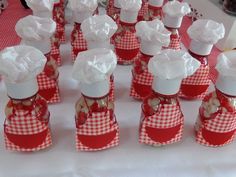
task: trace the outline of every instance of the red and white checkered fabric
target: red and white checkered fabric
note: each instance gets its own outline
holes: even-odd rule
[[[140,47],[140,45],[137,38],[136,39],[135,33],[129,32],[125,32],[125,34],[120,36],[115,37],[117,38],[120,38],[119,42],[116,41],[115,46],[116,48],[126,50],[131,50],[136,49]]]
[[[47,136],[44,142],[42,142],[44,143],[35,148],[30,149],[22,148],[18,147],[20,146],[13,145],[15,144],[8,140],[8,139],[6,135],[4,135],[5,145],[6,149],[10,151],[17,151],[28,152],[37,151],[48,148],[48,147],[52,145],[51,133],[50,128],[47,135]]]
[[[48,67],[47,64],[46,64],[43,72],[38,75],[37,78],[39,89],[39,95],[44,98],[47,102],[48,103],[56,103],[60,102],[60,95],[59,91],[58,78],[56,79],[50,78],[50,73],[46,73],[47,67]],[[49,58],[48,61],[50,60],[50,54],[47,54],[46,57]],[[43,94],[47,93],[47,95],[51,95],[50,97]],[[49,93],[49,91],[50,89],[50,92],[54,92],[53,93]],[[52,68],[51,66],[50,69]]]
[[[147,117],[141,116],[140,129],[139,142],[142,143],[155,146],[165,145],[174,143],[180,141],[182,137],[183,130],[184,118],[181,110],[178,104],[161,104],[163,105],[159,105],[159,109],[154,115]],[[166,129],[178,126],[180,124],[180,128],[177,134],[172,138],[165,142],[157,142],[151,139],[147,133],[146,130],[147,127],[159,129]]]
[[[138,17],[138,21],[142,21],[146,19],[144,17],[145,15],[146,13],[147,15],[148,8],[148,4],[147,0],[143,0],[142,2],[142,6],[140,10],[139,9]]]
[[[197,86],[201,87],[202,86],[209,86],[211,82],[210,78],[209,80],[209,75],[210,69],[209,65],[201,64],[199,69],[191,76],[188,77],[182,81],[182,85],[188,85],[193,87],[192,89],[196,88]],[[191,99],[202,99],[206,96],[207,90],[205,92]],[[186,95],[180,90],[179,95],[180,97],[187,98],[190,96]]]
[[[49,114],[47,110],[46,113],[48,116],[46,119],[41,118],[44,116],[41,111],[36,112],[36,110],[30,110],[32,111],[24,110],[19,110],[12,108],[14,109],[14,113],[6,118],[6,120],[4,125],[4,129],[5,135],[4,133],[6,149],[8,150],[17,151],[37,151],[46,148],[52,144],[51,137],[50,128],[48,122],[49,120]],[[26,135],[31,135],[33,136],[45,131],[47,131],[47,134],[43,143],[33,148],[24,148],[11,142],[8,136],[13,135],[19,135],[17,136]]]
[[[77,125],[76,135],[76,146],[77,150],[88,151],[94,151],[101,150],[113,147],[118,145],[119,143],[119,129],[118,124],[116,121],[115,116],[113,120],[110,119],[110,115],[109,111],[105,111],[103,112],[96,112],[90,113],[92,114],[88,116],[85,123],[82,125]],[[108,144],[106,146],[94,149],[86,146],[79,140],[78,135],[85,135],[94,136],[94,137],[103,135],[104,136],[109,133],[115,131],[116,131],[116,135],[114,139]]]
[[[61,60],[60,51],[60,47],[59,49],[60,45],[59,42],[55,41],[58,39],[54,37],[53,38],[51,42],[51,50],[50,54],[52,58],[56,61],[58,66],[61,66]]]
[[[157,19],[162,20],[163,16],[163,14],[162,7],[156,7],[149,5],[148,4],[146,14],[144,16],[145,21],[151,21],[155,19]]]
[[[181,50],[181,40],[179,35],[177,34],[171,34],[170,39],[170,45],[169,43],[168,49]]]
[[[108,3],[106,11],[107,15],[111,17],[114,21],[116,21],[117,24],[119,22],[120,10],[119,8],[114,7],[114,0],[109,0]]]
[[[114,37],[115,48],[119,64],[132,64],[137,57],[139,52],[140,44],[135,34],[135,24],[131,25],[130,24],[126,26],[126,24],[122,22],[123,23],[119,25],[119,28]],[[126,57],[128,58],[125,58]]]
[[[56,103],[60,102],[60,94],[59,89],[58,80],[55,80],[48,77],[45,72],[40,73],[37,77],[37,79],[39,87],[39,95],[46,99],[47,103]],[[52,97],[48,98],[43,95],[40,94],[40,91],[47,92],[47,90],[51,89],[50,90],[52,89],[53,91],[54,92]]]
[[[115,90],[114,77],[114,76],[113,74],[110,78],[110,88],[109,97],[109,101],[114,102],[115,98],[115,93],[114,95]]]
[[[233,135],[228,141],[223,144],[219,145],[213,145],[206,141],[203,137],[202,133],[202,129],[201,127],[197,133],[196,141],[200,144],[203,145],[210,147],[219,147],[224,146],[233,142],[236,134]]]
[[[65,43],[66,42],[65,31],[65,26],[59,25],[58,24],[56,30],[59,36],[59,38],[61,43]]]
[[[230,104],[230,100],[225,101],[221,101],[216,97],[215,96],[215,92],[212,92],[214,93],[210,93],[203,101],[203,104],[208,103],[209,106],[214,105],[213,100],[216,101],[220,102],[220,107],[218,107],[218,111],[214,113],[208,118],[204,117],[204,112],[206,111],[203,105],[200,107],[198,120],[196,124],[196,133],[197,131],[196,138],[197,142],[203,145],[214,147],[224,146],[225,145],[230,143],[234,140],[236,129],[236,123],[235,116],[236,118],[235,105],[231,105],[234,106],[234,110],[228,111],[227,108],[229,102]],[[217,141],[213,141],[219,138],[223,140]],[[207,137],[209,139],[207,139],[203,137]],[[206,133],[210,132],[210,134]]]
[[[64,4],[65,3],[61,2],[57,4],[54,4],[53,13],[53,19],[56,23],[57,24],[56,28],[56,32],[58,35],[60,42],[64,43],[65,41],[65,21],[64,8]]]
[[[139,94],[137,92],[134,87],[134,84],[144,85],[147,86],[151,86],[153,81],[153,77],[152,74],[149,73],[147,67],[142,74],[136,74],[134,75],[133,73],[132,83],[131,85],[130,96],[134,97],[136,99],[144,99],[144,97],[143,97]],[[151,92],[151,87],[150,90]],[[138,89],[137,87],[136,89]]]
[[[81,52],[87,50],[87,43],[83,36],[82,32],[80,28],[80,24],[76,23],[74,24],[74,28],[71,34],[71,38],[72,52],[72,61],[74,62],[79,52]]]

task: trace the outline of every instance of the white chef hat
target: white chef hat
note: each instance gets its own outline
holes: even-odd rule
[[[121,21],[129,23],[135,23],[137,22],[137,18],[139,10],[141,9],[142,1],[143,0],[119,0],[119,3],[121,7],[120,18]]]
[[[164,1],[165,0],[148,0],[148,4],[155,7],[161,7],[163,5]]]
[[[69,5],[72,10],[74,21],[78,23],[82,23],[83,21],[84,20],[90,16],[92,16],[95,10],[97,9],[98,5],[98,0],[69,0]]]
[[[53,1],[51,0],[26,0],[27,5],[32,9],[34,15],[37,16],[42,17],[46,17],[51,18],[52,16],[53,5]]]
[[[168,94],[166,95],[176,94],[179,90],[179,88],[181,84],[182,79],[183,79],[191,75],[199,68],[200,64],[200,62],[191,56],[188,52],[181,50],[177,51],[172,49],[165,49],[167,50],[162,50],[161,53],[156,55],[152,58],[150,60],[148,64],[148,71],[154,75],[154,79],[152,87],[154,90],[162,94]]]
[[[188,28],[187,32],[188,34],[192,40],[190,46],[190,50],[195,53],[198,54],[205,55],[209,55],[214,44],[218,42],[218,40],[222,39],[224,37],[225,33],[225,29],[223,24],[222,23],[218,23],[212,20],[204,19],[200,19],[193,22],[193,24]]]
[[[184,2],[180,2],[175,0],[173,1],[168,1],[163,7],[163,11],[165,15],[164,16],[163,23],[164,21],[165,26],[172,28],[179,28],[181,26],[183,17],[189,13],[191,12],[191,10],[188,4],[189,3]]]
[[[94,97],[100,97],[106,95],[109,91],[110,90],[109,81],[110,76],[113,72],[115,68],[117,63],[117,59],[115,54],[112,50],[103,48],[95,48],[97,49],[92,49],[84,52],[80,52],[77,57],[73,67],[72,73],[72,77],[80,82],[80,88],[82,93],[87,96]]]
[[[83,35],[86,40],[88,44],[88,48],[90,49],[95,48],[109,48],[110,46],[110,39],[116,31],[118,27],[117,26],[116,22],[110,17],[107,15],[96,15],[91,17],[90,17],[83,21],[81,27],[81,29],[83,33]]]
[[[226,94],[234,96],[236,96],[236,51],[234,50],[230,51],[229,51],[221,53],[218,57],[216,68],[219,73],[219,75],[216,83],[216,87],[221,91]]]
[[[3,75],[6,84],[8,95],[13,98],[18,99],[26,98],[31,96],[37,93],[38,89],[38,86],[36,76],[43,71],[44,67],[46,63],[46,58],[41,51],[33,47],[29,46],[17,45],[19,46],[15,46],[6,48],[0,52],[0,74]]]
[[[135,27],[136,31],[136,35],[140,38],[141,38],[141,51],[146,54],[151,55],[157,54],[161,49],[163,47],[161,46],[168,47],[170,42],[170,37],[171,33],[165,28],[163,23],[158,19],[154,19],[156,20],[148,21],[141,21],[137,23]]]
[[[18,21],[15,27],[16,32],[18,36],[22,38],[22,44],[29,45],[34,47],[40,50],[45,54],[49,52],[51,48],[51,44],[50,39],[51,37],[54,33],[56,29],[56,23],[50,18],[42,18],[30,15],[23,18]]]

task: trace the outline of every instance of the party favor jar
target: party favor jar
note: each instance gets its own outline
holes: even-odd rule
[[[56,23],[57,25],[56,30],[56,34],[59,39],[60,43],[64,43],[66,42],[65,35],[65,13],[64,4],[64,0],[52,0],[54,1],[53,12],[53,19]]]
[[[201,19],[196,21],[189,27],[189,28],[187,32],[191,39],[189,50],[190,55],[197,59],[201,62],[201,66],[200,67],[195,74],[183,80],[181,87],[180,97],[182,98],[189,99],[202,99],[204,98],[206,94],[211,81],[210,80],[209,75],[210,67],[208,63],[208,57],[211,53],[212,48],[215,43],[217,43],[218,40],[223,38],[225,33],[225,29],[223,24],[220,24],[211,20]]]
[[[131,85],[130,96],[131,96],[136,99],[143,99],[148,96],[151,92],[151,86],[153,81],[153,77],[151,73],[148,72],[148,63],[151,57],[152,57],[156,54],[160,53],[162,46],[168,46],[170,41],[170,35],[171,33],[165,28],[163,24],[160,20],[156,19],[157,20],[149,21],[142,21],[137,23],[135,29],[136,27],[136,34],[141,40],[141,44],[140,53],[137,58],[134,62],[134,64],[132,72],[132,80]]]
[[[78,53],[83,51],[87,50],[87,44],[83,36],[81,29],[81,23],[87,18],[93,15],[98,6],[98,4],[97,0],[69,0],[70,7],[72,10],[73,17],[74,21],[74,28],[71,34],[71,38],[72,54],[72,61],[74,62]]]
[[[48,110],[46,101],[37,94],[38,90],[38,86],[36,77],[43,69],[46,62],[46,57],[38,50],[34,48],[29,46],[24,46],[22,45],[20,46],[9,47],[0,52],[0,72],[3,76],[7,90],[7,94],[10,99],[7,104],[5,110],[6,118],[4,124],[4,131],[5,145],[7,150],[16,151],[37,151],[49,147],[52,143],[49,123],[49,119],[50,115]]]
[[[178,50],[182,49],[181,48],[181,39],[178,30],[181,26],[183,17],[189,13],[191,12],[191,10],[189,6],[186,2],[172,1],[168,1],[163,7],[164,16],[163,21],[167,29],[172,33],[171,36],[171,40],[170,44],[168,48]]]
[[[108,3],[106,11],[108,16],[109,16],[117,23],[119,22],[119,18],[120,14],[121,6],[119,2],[119,0],[108,0]]]
[[[118,145],[119,141],[119,131],[118,124],[114,112],[114,103],[109,100],[108,96],[110,88],[110,76],[114,70],[117,62],[116,55],[109,49],[101,48],[96,49],[92,49],[81,53],[77,56],[75,63],[73,67],[73,78],[80,82],[80,89],[82,94],[81,98],[77,101],[76,106],[76,114],[75,118],[76,126],[76,146],[77,150],[86,151],[96,151],[105,149],[113,147]]]
[[[215,87],[215,91],[207,95],[203,100],[199,110],[199,114],[198,119],[195,125],[196,134],[196,138],[197,142],[203,145],[207,146],[216,147],[223,146],[230,143],[234,140],[236,127],[236,66],[236,51],[230,51],[223,53],[218,56],[218,60],[216,68],[219,73],[218,79],[217,79]]]
[[[137,21],[138,10],[139,11],[140,10],[142,2],[141,0],[119,0],[119,2],[121,6],[121,10],[119,23],[119,27],[117,31],[114,36],[114,40],[115,50],[118,57],[118,64],[125,65],[132,64],[137,56],[139,52],[140,45],[135,33],[135,25]]]
[[[139,142],[149,145],[158,146],[170,144],[175,143],[181,140],[183,131],[184,119],[177,96],[179,91],[182,79],[194,73],[200,65],[200,62],[193,58],[186,52],[181,50],[177,51],[172,49],[166,49],[159,54],[150,59],[148,66],[148,70],[154,75],[154,79],[152,85],[152,94],[145,98],[142,105],[142,113],[141,117],[140,126]]]
[[[165,0],[148,0],[148,3],[147,10],[144,16],[144,20],[148,21],[156,19],[162,20],[163,16],[162,8],[164,1]]]
[[[110,41],[112,36],[113,36],[117,29],[117,26],[114,20],[110,17],[106,15],[102,15],[98,16],[97,15],[90,17],[83,21],[81,27],[82,32],[85,39],[86,40],[88,49],[100,48],[104,48],[111,49],[111,43]],[[111,86],[110,87],[111,89],[109,95],[109,99],[110,101],[114,101],[114,77],[115,76],[111,75],[110,82]]]
[[[54,33],[56,29],[56,24],[52,19],[46,18],[42,18],[30,15],[23,18],[18,21],[15,27],[15,29],[17,33],[21,38],[21,44],[23,45],[27,45],[32,46],[38,49],[46,56],[47,60],[45,67],[42,73],[40,73],[37,77],[38,82],[39,86],[39,90],[38,94],[44,98],[49,103],[55,103],[60,102],[60,97],[58,81],[59,75],[56,62],[53,57],[52,58],[50,54],[51,50],[51,37]]]
[[[54,1],[48,0],[25,0],[29,8],[33,11],[33,15],[35,16],[47,18],[52,18],[53,2]]]

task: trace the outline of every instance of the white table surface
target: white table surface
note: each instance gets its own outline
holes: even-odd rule
[[[63,65],[60,69],[60,85],[62,101],[60,104],[50,105],[49,107],[51,114],[51,125],[53,137],[53,146],[49,149],[34,153],[27,153],[9,152],[5,150],[3,136],[4,108],[7,101],[6,91],[3,82],[0,83],[0,124],[0,177],[145,177],[173,177],[207,177],[211,176],[218,177],[236,177],[236,143],[220,148],[210,148],[199,145],[195,141],[193,128],[196,118],[200,101],[185,101],[181,100],[182,109],[185,116],[184,139],[179,143],[159,148],[138,144],[138,131],[140,115],[140,107],[141,103],[129,97],[129,92],[131,77],[131,66],[118,66],[115,72],[115,91],[116,97],[115,106],[115,111],[120,128],[120,146],[111,149],[98,152],[77,152],[75,148],[75,142],[74,105],[80,94],[77,83],[71,79],[71,73],[72,65],[70,57],[70,47],[68,41],[67,45],[62,45],[62,49]],[[68,30],[72,29],[67,27],[67,33],[69,34]]]

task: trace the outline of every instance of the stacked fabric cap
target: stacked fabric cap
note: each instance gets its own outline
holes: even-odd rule
[[[52,19],[48,18],[42,18],[30,15],[19,20],[16,25],[15,28],[17,34],[22,40],[22,44],[29,45],[34,47],[40,50],[45,54],[49,53],[51,49],[51,43],[50,39],[56,29],[56,24]]]
[[[69,0],[69,3],[70,7],[72,10],[74,22],[81,23],[87,18],[93,15],[98,6],[98,4],[97,0]]]
[[[196,54],[203,55],[201,56],[209,55],[211,52],[213,45],[217,43],[218,41],[224,37],[225,33],[225,29],[223,24],[212,20],[205,19],[201,19],[196,21],[188,28],[187,32],[189,36],[191,39],[191,41],[189,49],[192,52]]]
[[[165,25],[166,26],[170,28],[180,28],[181,24],[182,24],[182,20],[184,16],[191,12],[191,10],[188,4],[189,3],[185,3],[177,1],[168,1],[163,7],[164,17],[163,21]]]
[[[136,23],[137,21],[137,19],[138,13],[141,7],[142,3],[142,1],[140,0],[119,0],[119,3],[121,7],[120,18],[120,19],[122,22],[131,23]]]
[[[27,5],[32,9],[33,13],[34,16],[45,17],[52,18],[53,2],[54,1],[48,0],[26,0]]]
[[[219,74],[219,76],[216,82],[216,88],[220,90],[222,92],[228,95],[232,96],[236,96],[236,52],[234,51],[230,51],[222,53],[218,56],[218,60],[217,63],[216,68]]]
[[[34,95],[38,92],[38,86],[36,76],[42,72],[46,63],[46,57],[39,50],[29,46],[24,46],[20,45],[20,46],[9,47],[0,52],[0,73],[4,76],[4,80],[7,88],[7,92],[10,98],[21,99],[30,97]]]
[[[82,52],[78,55],[73,67],[72,74],[73,78],[79,81],[80,83],[80,88],[82,93],[87,96],[92,97],[101,97],[109,93],[109,82],[110,76],[113,72],[116,66],[117,62],[116,56],[112,50],[107,49],[103,48],[99,48],[97,49],[93,49],[83,52]]]
[[[181,83],[182,79],[183,79],[193,74],[199,67],[200,66],[200,62],[198,61],[186,52],[181,50],[180,51],[176,51],[171,49],[168,49],[164,50],[159,54],[153,57],[148,64],[148,71],[154,75],[154,79],[152,87],[153,90],[159,93],[166,95],[172,95],[178,93]]]
[[[152,21],[142,21],[137,23],[135,27],[136,31],[136,35],[141,39],[141,49],[140,49],[142,53],[153,56],[154,55],[160,52],[162,46],[166,47],[169,45],[170,39],[170,35],[171,33],[166,29],[161,21],[157,19],[156,19]]]
[[[110,38],[113,36],[117,29],[118,28],[114,20],[110,17],[106,15],[97,15],[90,17],[83,21],[81,27],[83,34],[83,35],[87,42],[88,48],[88,49],[99,48],[110,48]]]

